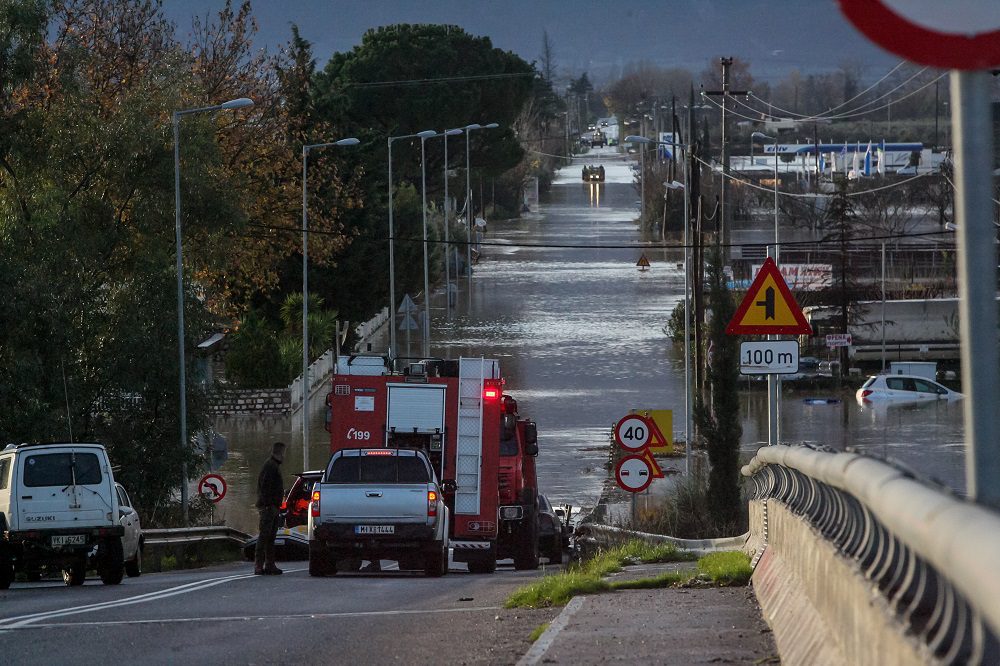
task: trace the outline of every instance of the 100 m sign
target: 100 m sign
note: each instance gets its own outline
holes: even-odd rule
[[[742,342],[740,349],[740,372],[745,375],[764,374],[793,374],[798,372],[799,358],[799,350],[797,341],[791,340],[771,340],[765,341]]]

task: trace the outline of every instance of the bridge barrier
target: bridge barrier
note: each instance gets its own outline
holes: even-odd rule
[[[774,446],[761,448],[741,473],[752,480],[750,544],[756,548],[754,585],[784,659],[791,661],[838,661],[856,664],[893,663],[1000,664],[1000,514],[917,480],[911,472],[866,456],[802,447]],[[808,616],[824,625],[802,630]],[[815,635],[827,631],[826,645]]]
[[[749,533],[733,537],[710,539],[685,539],[668,536],[629,530],[617,527],[592,523],[583,523],[577,527],[576,532],[578,542],[582,539],[592,539],[596,543],[605,546],[619,544],[632,539],[637,539],[651,545],[659,545],[666,544],[673,545],[679,549],[702,555],[712,552],[728,550],[743,550],[749,537]]]
[[[165,529],[148,529],[143,531],[144,544],[143,551],[143,570],[152,572],[178,568],[190,568],[243,558],[242,547],[252,536],[227,526],[209,526]]]

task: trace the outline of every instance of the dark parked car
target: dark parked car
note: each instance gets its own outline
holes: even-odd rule
[[[306,527],[309,506],[313,485],[322,477],[322,470],[299,473],[288,492],[281,508],[285,514],[284,525],[278,530],[275,541],[275,550],[276,560],[308,560],[308,537]],[[257,539],[255,536],[243,546],[244,557],[248,560],[254,560]]]
[[[542,556],[546,557],[550,564],[561,564],[564,550],[568,548],[570,528],[561,518],[562,510],[554,509],[548,499],[543,495],[539,495],[539,550]]]

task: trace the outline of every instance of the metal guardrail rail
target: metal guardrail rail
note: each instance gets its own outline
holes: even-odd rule
[[[875,585],[908,633],[918,638],[942,664],[998,664],[1000,655],[1000,514],[919,482],[912,473],[860,454],[828,452],[804,447],[774,446],[761,448],[741,473],[754,481],[752,500],[778,500],[809,523],[845,557],[855,562],[863,575]]]
[[[253,538],[248,534],[227,526],[209,526],[205,527],[171,528],[167,529],[149,529],[143,530],[144,541],[148,545],[179,543],[195,543],[209,541],[229,540],[241,545]]]

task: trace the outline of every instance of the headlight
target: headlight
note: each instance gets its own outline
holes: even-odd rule
[[[522,507],[518,506],[502,506],[500,509],[500,517],[504,520],[518,520],[522,518],[523,512]]]

